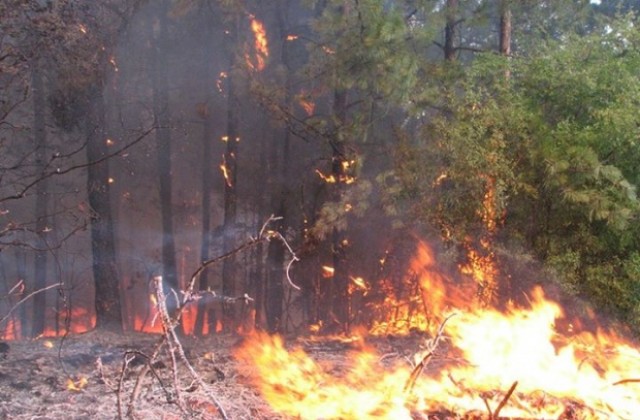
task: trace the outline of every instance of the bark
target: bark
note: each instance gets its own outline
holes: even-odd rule
[[[122,319],[119,289],[119,279],[116,266],[114,231],[114,224],[111,206],[109,179],[109,170],[108,159],[97,164],[89,165],[87,173],[87,182],[88,200],[92,210],[91,219],[91,242],[93,261],[92,265],[95,284],[96,328],[113,328],[122,329]],[[89,90],[87,105],[87,113],[85,118],[87,143],[87,161],[92,162],[104,158],[108,153],[106,142],[104,97],[101,84]]]
[[[47,180],[43,179],[36,185],[36,194],[35,213],[36,217],[35,230],[39,238],[35,252],[34,275],[34,290],[39,290],[45,288],[47,284],[47,254],[46,229],[48,222],[48,209]],[[46,104],[46,94],[44,90],[43,75],[40,63],[34,63],[31,74],[32,78],[32,89],[34,113],[34,138],[36,149],[36,164],[40,170],[45,171],[46,147]],[[32,334],[37,337],[45,331],[46,323],[46,293],[38,293],[33,298],[33,315]]]
[[[444,54],[445,60],[452,61],[456,59],[457,49],[455,45],[455,41],[457,37],[457,26],[458,0],[447,0],[445,7],[445,31]]]

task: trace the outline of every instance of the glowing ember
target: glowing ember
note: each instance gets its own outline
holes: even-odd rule
[[[468,298],[469,293],[455,292],[449,280],[437,272],[432,251],[421,243],[406,275],[420,284],[419,300],[429,311],[429,317],[441,320],[456,305],[456,311],[443,326],[442,343],[435,353],[417,353],[413,363],[433,358],[438,360],[437,367],[426,366],[422,374],[416,375],[412,364],[401,358],[383,365],[381,356],[360,341],[346,358],[346,365],[333,366],[326,362],[318,363],[299,348],[287,349],[281,338],[260,334],[250,336],[236,354],[247,374],[273,409],[279,413],[297,418],[409,419],[430,417],[433,413],[446,413],[447,418],[573,418],[577,419],[634,418],[640,411],[640,353],[631,343],[610,333],[576,333],[567,338],[556,331],[556,321],[564,316],[559,304],[546,298],[541,288],[532,290],[528,307],[512,307],[502,312],[492,308],[484,309]],[[389,302],[397,308],[406,303],[389,296]],[[424,348],[433,348],[434,340],[427,340]],[[351,278],[354,285],[364,280]]]
[[[322,266],[323,277],[328,278],[333,277],[335,270],[333,267],[329,266]]]

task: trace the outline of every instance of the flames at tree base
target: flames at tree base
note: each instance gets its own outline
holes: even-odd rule
[[[550,419],[634,419],[640,411],[640,353],[637,345],[609,331],[578,331],[578,322],[570,332],[560,333],[558,324],[571,324],[558,303],[547,298],[539,286],[528,293],[528,303],[521,308],[513,304],[502,310],[470,304],[466,294],[450,290],[441,277],[433,275],[435,270],[431,253],[421,249],[411,265],[413,272],[420,274],[421,293],[430,293],[435,311],[429,315],[441,326],[435,333],[424,332],[412,343],[388,348],[380,352],[361,337],[350,338],[348,349],[340,363],[323,361],[307,352],[299,345],[286,346],[281,337],[258,333],[248,336],[235,353],[241,369],[275,412],[295,418],[321,419],[495,419],[499,418]],[[372,339],[377,343],[391,340],[380,336]],[[316,337],[314,343],[337,339]],[[417,369],[421,361],[425,367]]]

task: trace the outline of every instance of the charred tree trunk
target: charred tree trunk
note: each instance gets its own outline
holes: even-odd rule
[[[226,149],[223,155],[224,195],[223,246],[223,253],[231,251],[234,246],[234,242],[237,210],[237,158],[239,137],[238,100],[235,91],[234,51],[231,51],[230,70],[228,74],[227,111],[226,136]],[[224,260],[222,270],[222,286],[223,296],[236,296],[236,289],[237,263],[234,255]],[[231,331],[235,329],[236,317],[235,305],[231,303],[223,303],[223,327],[225,331]],[[230,45],[235,46],[237,43],[239,27],[239,18],[236,18],[232,34],[233,39]]]
[[[179,287],[177,275],[177,268],[175,246],[173,231],[172,182],[171,157],[170,113],[169,108],[168,85],[166,67],[161,50],[167,42],[167,3],[163,1],[159,12],[157,24],[153,36],[154,45],[152,51],[152,72],[153,108],[156,122],[159,127],[156,133],[157,160],[162,233],[162,273],[165,284],[177,291]],[[177,305],[177,301],[172,303],[173,297],[169,301],[170,308]]]
[[[96,328],[122,329],[122,319],[119,289],[119,280],[116,266],[114,230],[114,225],[110,200],[109,171],[108,161],[104,160],[99,163],[88,165],[87,182],[88,200],[92,210],[91,219],[91,240],[93,260],[93,271],[95,286]],[[105,109],[102,88],[101,84],[89,90],[87,105],[86,125],[87,147],[87,161],[92,162],[98,162],[108,154],[105,130]]]
[[[36,185],[36,194],[35,213],[36,217],[35,230],[39,238],[35,252],[34,283],[34,290],[41,290],[47,286],[47,248],[46,233],[48,221],[48,206],[47,183],[45,178]],[[47,140],[46,136],[45,95],[41,63],[34,63],[31,73],[34,114],[34,138],[36,150],[36,164],[40,170],[45,171],[45,166]],[[46,321],[46,293],[39,293],[34,296],[32,334],[37,337],[44,332]]]
[[[458,24],[457,20],[458,8],[458,0],[447,0],[445,7],[445,30],[444,53],[445,60],[449,61],[453,61],[456,59],[457,49],[455,45],[455,41],[457,37],[457,28]]]

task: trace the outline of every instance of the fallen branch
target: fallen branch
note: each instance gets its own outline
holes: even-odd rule
[[[427,353],[422,358],[420,362],[415,366],[410,375],[404,387],[404,392],[407,393],[411,392],[414,386],[417,379],[423,371],[432,357],[439,342],[442,337],[444,331],[444,327],[448,320],[456,314],[451,314],[444,319],[440,325],[437,332],[436,336],[430,342],[428,346]]]

